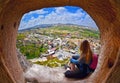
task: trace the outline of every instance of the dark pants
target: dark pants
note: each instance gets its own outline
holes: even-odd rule
[[[65,77],[70,78],[86,78],[84,77],[88,76],[89,73],[87,71],[87,66],[84,66],[85,69],[82,71],[78,70],[80,69],[73,71],[68,70],[64,73]]]
[[[64,73],[65,77],[70,78],[83,78],[87,76],[88,76],[89,72],[89,66],[87,64],[79,63],[81,64],[77,64],[75,65],[79,68],[77,70],[73,71],[68,70]],[[72,56],[73,59],[78,59],[80,57],[78,56]]]

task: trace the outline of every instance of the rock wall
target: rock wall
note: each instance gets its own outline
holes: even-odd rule
[[[101,52],[99,56],[99,59],[97,68],[93,74],[87,79],[86,80],[93,83],[102,83],[104,82],[109,83],[109,82],[113,83],[112,79],[113,80],[117,80],[114,82],[119,83],[120,81],[120,76],[117,76],[120,74],[119,70],[120,66],[120,60],[119,56],[120,56],[119,52],[120,46],[120,0],[74,0],[0,0],[0,74],[0,83],[24,83],[25,81],[24,82],[23,72],[18,61],[16,51],[16,36],[20,20],[23,14],[29,11],[47,7],[64,6],[68,5],[72,6],[76,6],[81,7],[93,18],[99,28],[100,32],[102,46],[101,48]]]
[[[22,54],[19,50],[18,48],[17,50],[17,56],[20,64],[24,72],[26,72],[32,65],[32,63],[28,61],[27,60],[25,56],[23,55]]]

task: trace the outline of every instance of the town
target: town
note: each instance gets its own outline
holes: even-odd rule
[[[79,47],[82,40],[86,39],[90,42],[92,50],[94,53],[99,54],[100,47],[99,32],[99,31],[89,29],[85,27],[74,26],[62,25],[59,26],[57,25],[54,26],[46,28],[39,28],[23,31],[19,32],[17,39],[17,47],[20,51],[28,60],[29,61],[33,63],[42,65],[46,66],[55,67],[62,66],[67,63],[70,57],[77,54],[78,55],[80,54]]]

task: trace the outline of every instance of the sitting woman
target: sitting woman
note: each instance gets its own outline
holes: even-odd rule
[[[89,42],[86,40],[84,40],[81,44],[80,49],[81,53],[80,56],[73,56],[70,60],[70,66],[66,69],[68,70],[64,73],[65,75],[65,77],[72,78],[83,78],[87,76],[91,71],[94,71],[97,65],[98,59],[97,55],[93,54],[91,49],[90,46]]]

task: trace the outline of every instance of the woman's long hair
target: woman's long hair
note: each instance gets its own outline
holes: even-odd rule
[[[93,54],[91,49],[90,46],[89,42],[86,40],[84,40],[81,44],[80,48],[81,54],[79,60],[84,59],[86,64],[90,64],[91,60],[92,60],[92,56]]]

